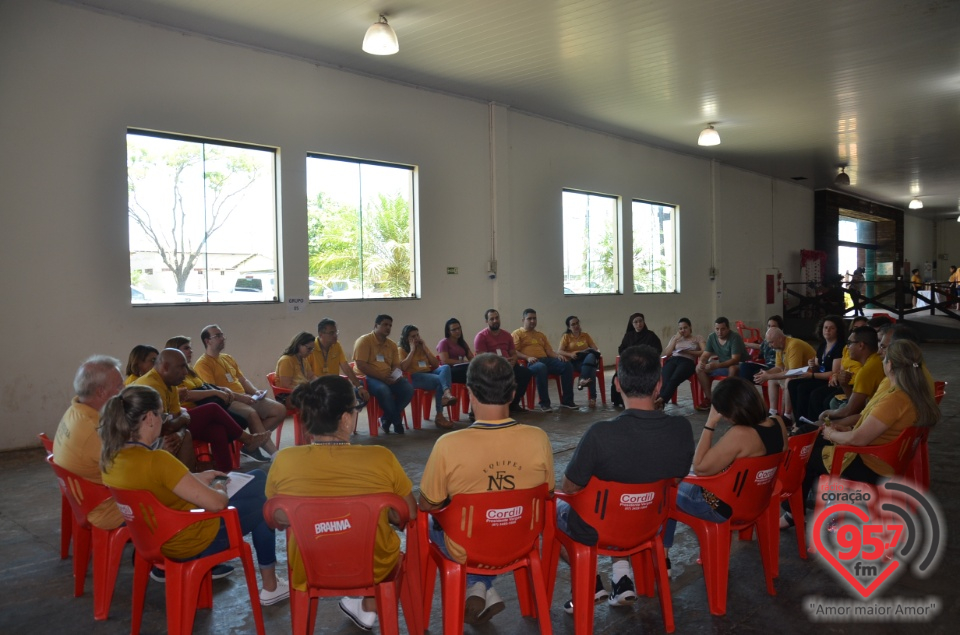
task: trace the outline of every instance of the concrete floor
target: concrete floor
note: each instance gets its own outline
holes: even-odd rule
[[[72,560],[59,560],[59,491],[39,449],[0,453],[0,563],[0,631],[1,635],[36,632],[115,634],[129,632],[132,570],[127,557],[120,570],[109,620],[97,623],[92,616],[92,579],[88,576],[85,596],[72,597]],[[696,538],[681,524],[671,555],[675,572],[671,584],[677,633],[806,633],[813,629],[823,633],[860,632],[865,626],[853,623],[812,623],[802,609],[805,596],[851,598],[817,557],[800,560],[793,532],[781,532],[780,572],[776,597],[766,594],[757,543],[734,543],[730,569],[728,612],[723,618],[709,615]],[[956,344],[927,344],[922,348],[934,377],[951,382],[941,406],[943,418],[930,437],[932,490],[943,510],[948,538],[944,556],[929,578],[921,580],[908,571],[880,594],[885,599],[936,596],[940,614],[928,624],[868,624],[871,633],[955,633],[949,624],[960,618],[956,572],[960,567],[960,542],[949,535],[952,528],[960,526],[960,483],[947,467],[960,461],[960,425],[955,386],[960,387],[960,347]],[[214,583],[214,609],[198,611],[195,630],[204,633],[255,633],[243,578],[238,573]],[[593,422],[613,414],[602,409],[594,412],[559,412],[527,415],[521,420],[547,430],[554,449],[557,475],[561,475],[583,431]],[[595,632],[606,634],[664,632],[657,599],[642,598],[630,608],[610,608],[604,603],[597,606]],[[419,482],[423,465],[439,432],[427,421],[423,430],[372,439],[361,429],[358,444],[379,443],[393,450],[416,486]],[[484,627],[466,629],[480,633],[522,634],[538,632],[537,622],[520,617],[512,578],[501,578],[496,584],[508,608]],[[162,585],[150,582],[142,633],[166,633],[165,604]],[[562,563],[550,617],[555,633],[573,633],[572,619],[562,611],[562,604],[569,596],[569,570]],[[338,609],[334,600],[320,605],[315,633],[360,633]],[[263,608],[267,633],[290,632],[289,603]],[[693,410],[687,383],[680,388],[680,404],[668,408],[689,418],[697,439],[706,417]],[[430,632],[441,632],[439,593],[434,598]],[[285,576],[285,548],[282,534],[278,534],[279,569]],[[610,561],[602,557],[598,567],[609,589]],[[292,429],[287,425],[283,444],[292,443]],[[585,392],[576,394],[578,401],[586,402]]]

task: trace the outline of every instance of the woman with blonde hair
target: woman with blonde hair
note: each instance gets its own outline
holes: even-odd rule
[[[169,452],[153,448],[161,433],[164,405],[159,393],[149,386],[133,385],[125,388],[105,404],[101,416],[99,433],[102,445],[100,466],[104,484],[115,488],[150,491],[162,505],[185,512],[198,507],[217,513],[230,505],[237,509],[243,533],[252,535],[262,580],[261,604],[270,605],[287,598],[289,594],[288,584],[276,577],[275,532],[265,522],[262,511],[266,476],[260,469],[249,472],[254,478],[229,498],[226,492],[226,483],[213,480],[226,474],[212,469],[195,475]],[[221,521],[214,519],[194,523],[178,533],[162,546],[163,554],[171,559],[190,560],[222,551],[229,545],[226,528]],[[233,569],[226,565],[223,577]],[[160,579],[156,570],[152,575]],[[215,566],[214,577],[219,577]]]

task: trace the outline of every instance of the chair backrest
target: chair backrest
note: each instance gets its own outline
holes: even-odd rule
[[[737,320],[736,325],[739,334],[744,342],[760,343],[762,340],[760,329],[746,326],[744,322]]]
[[[273,525],[276,510],[284,510],[290,524],[289,529],[295,535],[309,587],[328,589],[354,589],[374,586],[374,552],[378,525],[385,510],[392,509],[400,516],[400,526],[406,525],[409,519],[409,508],[403,498],[391,493],[382,493],[343,497],[302,497],[281,495],[269,499],[263,509],[264,517]]]
[[[131,539],[139,555],[151,563],[159,563],[165,559],[161,551],[162,545],[187,526],[196,522],[219,515],[201,510],[185,511],[174,510],[164,505],[148,490],[131,490],[109,487],[129,530]]]
[[[548,486],[545,482],[536,488],[454,495],[447,507],[432,513],[450,539],[463,547],[467,555],[466,565],[473,566],[504,567],[526,556],[537,542],[544,526],[544,513]]]
[[[291,389],[280,387],[276,384],[276,375],[275,371],[267,374],[267,381],[273,392],[275,397],[279,394],[286,394],[293,393]]]
[[[55,472],[61,492],[70,504],[74,517],[79,525],[85,528],[90,528],[87,518],[88,514],[103,502],[111,497],[110,491],[104,486],[87,480],[54,463],[52,454],[45,459]]]
[[[895,440],[886,444],[874,446],[836,446],[834,450],[834,466],[838,465],[844,452],[855,450],[860,454],[869,454],[879,459],[891,467],[895,475],[900,476],[906,474],[920,444],[926,443],[931,427],[912,426],[903,430]]]
[[[942,399],[945,395],[945,387],[948,383],[944,381],[935,381],[935,386],[934,397],[937,404],[939,405]]]
[[[37,435],[42,444],[46,452],[49,454],[53,452],[54,441],[46,435],[47,434],[42,432]]]
[[[781,485],[781,495],[786,496],[796,492],[801,485],[805,474],[807,465],[811,456],[814,444],[820,432],[819,428],[804,434],[793,436],[788,439],[788,449],[777,477]]]
[[[765,510],[770,500],[777,482],[777,474],[785,454],[782,452],[767,456],[742,458],[738,459],[725,471],[713,476],[696,478],[694,482],[714,494],[732,508],[731,522],[738,524],[753,521]]]
[[[572,496],[557,494],[571,505],[581,519],[595,529],[599,535],[598,544],[599,549],[630,549],[651,540],[660,530],[667,519],[673,483],[673,478],[642,484],[625,484],[592,478],[583,490]]]

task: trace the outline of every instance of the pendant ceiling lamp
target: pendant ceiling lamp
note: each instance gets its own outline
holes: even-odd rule
[[[706,128],[701,131],[698,140],[698,145],[703,146],[715,146],[721,143],[720,137],[714,126],[714,122],[710,122]]]
[[[844,172],[846,165],[840,165],[841,172],[836,176],[835,181],[836,185],[846,186],[850,186],[850,179],[849,175]]]
[[[381,13],[378,21],[369,27],[365,35],[362,46],[362,50],[367,53],[375,55],[389,55],[396,54],[399,50],[399,46],[397,36],[393,28],[389,25],[385,16]]]
[[[921,209],[923,208],[923,204],[919,197],[914,197],[910,202],[908,206],[911,210]]]

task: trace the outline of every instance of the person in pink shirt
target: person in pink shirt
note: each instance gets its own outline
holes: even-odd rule
[[[512,366],[517,386],[514,399],[510,406],[510,412],[515,413],[526,411],[520,404],[531,378],[531,372],[525,367],[517,363],[518,358],[512,334],[501,329],[499,312],[494,309],[488,309],[485,313],[486,328],[477,333],[474,340],[474,349],[476,354],[485,353],[492,353],[505,358]]]

